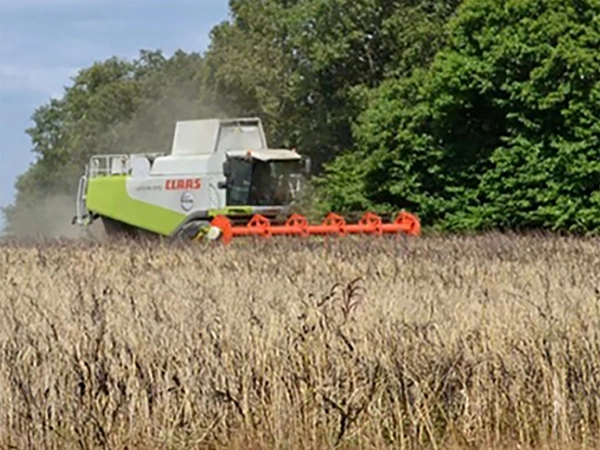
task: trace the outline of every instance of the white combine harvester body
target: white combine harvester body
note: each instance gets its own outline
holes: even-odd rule
[[[74,221],[84,227],[99,218],[114,229],[116,224],[163,235],[192,234],[218,214],[249,217],[257,213],[276,215],[284,212],[290,205],[301,186],[303,177],[310,169],[310,161],[291,149],[269,149],[261,121],[257,118],[235,119],[215,119],[180,121],[176,124],[170,153],[126,154],[96,155],[92,157],[80,182],[77,198],[77,214]]]

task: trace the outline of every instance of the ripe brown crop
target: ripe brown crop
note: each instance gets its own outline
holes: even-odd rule
[[[245,242],[224,248],[114,243],[102,245],[62,242],[16,245],[8,243],[0,247],[0,447],[5,448],[220,449],[433,448],[597,448],[600,425],[600,239],[491,235],[466,237],[425,237],[410,242],[408,249],[391,239],[346,240],[324,244],[279,239],[264,243]]]

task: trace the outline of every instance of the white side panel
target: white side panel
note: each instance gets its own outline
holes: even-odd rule
[[[147,178],[150,174],[150,162],[147,158],[138,156],[131,159],[130,163],[131,171],[131,176],[135,178]]]
[[[165,156],[156,158],[150,171],[152,175],[189,175],[194,174],[201,175],[205,175],[209,173],[217,174],[222,173],[222,165],[224,157],[221,155],[214,154],[210,155],[174,156]]]
[[[142,179],[128,178],[126,184],[127,192],[132,198],[187,215],[195,211],[223,207],[225,203],[225,191],[217,188],[218,177],[177,177],[161,176]]]
[[[220,121],[215,119],[210,119],[206,120],[201,120],[179,121],[176,124],[172,147],[172,155],[179,155],[179,156],[199,154],[209,154],[214,153],[218,134]]]

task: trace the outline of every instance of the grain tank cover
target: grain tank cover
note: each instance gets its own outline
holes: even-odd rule
[[[229,150],[267,149],[267,145],[261,121],[255,117],[245,119],[229,119],[225,120],[215,119],[180,121],[176,124],[171,153],[175,156],[206,155],[216,152],[223,153]]]
[[[205,154],[209,154],[214,152],[219,130],[219,120],[211,119],[206,120],[199,120],[179,121],[176,123],[171,152],[173,156],[181,156]]]

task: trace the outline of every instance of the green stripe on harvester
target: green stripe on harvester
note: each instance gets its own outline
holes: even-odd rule
[[[241,215],[248,214],[252,214],[253,210],[252,206],[232,206],[219,209],[213,209],[208,211],[208,217],[214,217],[218,215],[226,215],[224,216],[230,215],[243,214]]]
[[[87,209],[96,213],[158,234],[169,235],[182,223],[186,215],[155,205],[131,198],[127,192],[125,176],[112,176],[89,179],[87,197]]]

